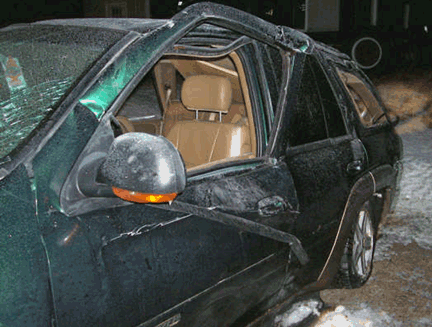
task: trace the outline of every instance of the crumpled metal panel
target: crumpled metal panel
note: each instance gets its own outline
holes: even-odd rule
[[[268,218],[257,215],[255,217],[254,213],[258,213],[259,209],[258,202],[264,199],[281,194],[286,201],[288,206],[288,212],[294,213],[298,208],[298,201],[296,192],[291,175],[284,164],[277,165],[266,164],[242,173],[231,176],[217,175],[214,177],[198,183],[190,183],[187,189],[177,198],[181,201],[205,207],[212,207],[227,211],[233,212],[252,220],[252,215],[259,222],[263,222],[267,223]],[[284,229],[276,224],[273,227]],[[275,222],[274,216],[270,221]]]

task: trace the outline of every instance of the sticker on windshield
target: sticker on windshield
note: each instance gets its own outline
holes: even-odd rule
[[[11,56],[7,57],[0,55],[0,59],[3,70],[4,70],[7,83],[11,92],[19,90],[26,87],[27,85],[18,59]]]

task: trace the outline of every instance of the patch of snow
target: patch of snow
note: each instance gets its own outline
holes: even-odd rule
[[[393,255],[390,249],[394,243],[400,243],[406,245],[414,241],[421,247],[432,251],[432,130],[427,130],[402,136],[405,152],[405,156],[403,160],[404,170],[400,186],[400,193],[395,206],[393,215],[399,219],[403,219],[403,224],[388,224],[382,227],[381,232],[381,238],[378,240],[375,255],[375,261],[383,260],[387,259]]]
[[[374,310],[364,303],[361,304],[359,309],[348,309],[343,306],[337,306],[336,308],[326,309],[320,315],[319,310],[321,303],[316,300],[309,300],[307,301],[302,301],[293,305],[291,309],[282,315],[276,317],[275,322],[275,326],[282,327],[300,326],[300,323],[313,315],[317,317],[311,327],[403,327],[402,323],[392,318],[389,314],[382,310],[378,312]],[[430,320],[422,318],[422,321],[416,322],[420,326],[429,326]]]
[[[422,318],[418,321],[419,325],[420,326],[432,326],[432,320],[427,318]]]
[[[302,301],[294,304],[290,310],[286,312],[282,315],[276,317],[275,320],[276,325],[282,327],[287,327],[294,326],[303,321],[307,318],[313,315],[317,316],[320,314],[319,310],[322,306],[322,302],[315,300],[305,300],[307,301]]]
[[[349,310],[342,306],[337,307],[331,311],[325,311],[319,318],[318,322],[313,325],[315,327],[385,327],[398,327],[403,325],[401,323],[396,321],[384,311],[377,312],[370,308],[366,304],[362,303],[360,309],[356,310]]]

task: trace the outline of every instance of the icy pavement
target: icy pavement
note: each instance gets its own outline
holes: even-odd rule
[[[425,249],[432,250],[432,130],[428,130],[402,135],[405,152],[403,162],[404,170],[400,185],[400,193],[394,211],[390,216],[389,223],[381,228],[381,236],[377,243],[375,257],[375,261],[387,259],[393,255],[390,249],[394,243],[400,243],[406,245],[414,241],[421,247]]]

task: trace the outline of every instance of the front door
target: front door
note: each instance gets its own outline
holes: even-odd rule
[[[177,319],[184,326],[221,325],[235,322],[250,311],[256,305],[271,306],[270,298],[278,295],[287,274],[287,264],[291,264],[290,236],[297,213],[298,202],[293,180],[285,162],[265,157],[262,151],[266,137],[260,134],[265,124],[256,81],[249,79],[259,73],[244,63],[246,53],[240,48],[233,49],[229,45],[219,47],[195,47],[196,57],[190,54],[165,54],[133,90],[125,90],[130,96],[114,105],[101,119],[97,128],[76,160],[61,190],[61,211],[43,208],[46,224],[56,227],[46,229],[57,321],[59,325],[76,325],[133,326],[143,323],[150,326]],[[98,169],[116,134],[133,131],[161,134],[172,142],[182,154],[188,169],[188,184],[184,192],[170,205],[131,204],[111,197],[109,188],[98,181]],[[211,83],[207,90],[218,90],[223,87],[230,97],[214,102],[194,100],[196,96],[187,92]],[[72,118],[80,122],[89,120],[90,112],[79,104]],[[47,160],[43,155],[65,150],[53,140],[40,157],[40,161]],[[74,135],[80,135],[79,125],[70,123],[70,128],[77,128]],[[69,150],[68,156],[76,155]]]

